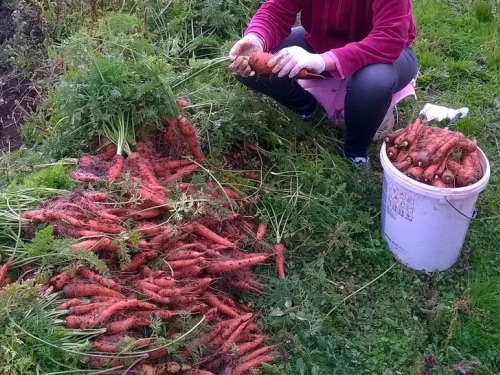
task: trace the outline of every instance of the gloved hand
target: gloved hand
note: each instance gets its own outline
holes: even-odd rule
[[[294,46],[285,48],[277,52],[274,57],[272,57],[268,63],[269,66],[273,67],[273,73],[278,73],[278,77],[283,77],[287,75],[291,78],[298,74],[301,69],[306,69],[313,73],[319,74],[325,70],[325,60],[318,54],[313,54],[308,52],[302,48],[297,46]]]
[[[238,41],[231,49],[229,53],[229,57],[232,62],[228,67],[228,70],[234,74],[238,74],[244,77],[253,76],[255,73],[250,67],[248,63],[249,59],[247,58],[254,52],[263,52],[263,46],[261,41],[259,37],[254,34],[249,33]]]

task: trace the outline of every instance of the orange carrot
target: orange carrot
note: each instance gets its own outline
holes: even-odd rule
[[[233,370],[232,375],[242,375],[242,374],[250,369],[259,367],[262,363],[269,362],[273,361],[275,359],[274,356],[270,355],[265,355],[253,359],[247,362],[244,362],[240,364]]]
[[[101,221],[93,220],[88,220],[87,224],[91,230],[105,233],[114,234],[119,234],[124,231],[124,228],[119,225],[115,224],[108,224]]]
[[[250,258],[241,259],[237,260],[232,260],[220,261],[211,265],[206,268],[207,272],[211,273],[215,273],[228,272],[235,271],[251,267],[251,266],[259,264],[265,262],[265,261],[269,255],[265,254],[266,255],[261,255]]]
[[[144,252],[134,255],[131,260],[125,267],[124,271],[129,271],[127,272],[136,271],[140,267],[150,261],[157,258],[159,254],[157,251],[154,250],[150,251]]]
[[[175,101],[177,105],[181,108],[184,108],[190,106],[191,104],[188,100],[181,98],[177,98]]]
[[[104,352],[119,352],[121,349],[119,343],[121,342],[113,342],[108,339],[104,338],[105,339],[99,339],[95,340],[92,344],[95,351]],[[140,348],[148,345],[150,340],[145,338],[139,339],[134,342],[134,348]]]
[[[209,306],[217,308],[219,312],[233,318],[235,318],[239,316],[238,312],[233,309],[229,306],[223,303],[213,294],[206,291],[203,295],[203,299]]]
[[[125,162],[125,160],[123,156],[119,154],[116,154],[111,161],[111,165],[108,172],[108,181],[111,183],[115,181],[119,178],[123,169]]]
[[[235,288],[241,290],[249,290],[254,291],[260,293],[262,293],[264,289],[263,285],[257,282],[249,282],[244,280],[240,280],[240,281],[233,282],[232,281],[230,285]]]
[[[279,277],[281,278],[285,278],[284,263],[284,248],[283,244],[279,243],[273,245],[273,250],[276,255],[275,259]]]
[[[9,267],[9,263],[4,263],[0,268],[0,284],[3,283],[6,278],[7,272]]]
[[[98,296],[96,295],[118,298],[125,298],[125,296],[118,292],[111,289],[96,285],[92,284],[79,284],[73,283],[64,286],[63,291],[64,296],[67,298],[81,297]]]
[[[149,298],[152,300],[161,304],[170,304],[172,303],[172,299],[167,297],[163,297],[157,293],[151,290],[147,289],[143,289],[143,293]]]
[[[100,178],[94,174],[90,172],[76,170],[70,173],[70,175],[74,180],[82,182],[95,182],[100,180]]]
[[[277,75],[272,72],[273,68],[267,65],[269,61],[273,56],[273,54],[259,51],[260,52],[254,52],[250,57],[248,62],[253,71],[260,74]],[[305,69],[301,69],[295,78],[302,79],[312,77],[317,77],[318,75],[310,72]]]
[[[124,300],[115,303],[103,310],[95,320],[93,325],[96,325],[110,318],[111,316],[116,314],[121,311],[130,309],[153,310],[159,309],[156,305],[147,302],[134,299]]]
[[[441,178],[444,183],[448,185],[453,186],[455,182],[455,177],[453,173],[449,170],[445,170],[442,175]]]
[[[141,289],[141,290],[146,289],[150,290],[156,293],[163,289],[159,286],[155,284],[143,279],[144,280],[139,280],[138,284]]]
[[[147,326],[151,324],[151,322],[149,319],[133,316],[122,320],[116,321],[109,323],[105,326],[107,334],[118,334],[123,333],[134,327],[141,326]]]
[[[73,306],[69,308],[69,315],[84,315],[89,313],[97,309],[100,309],[105,308],[113,304],[113,302],[96,302],[94,303],[85,304],[83,305]]]
[[[108,198],[108,194],[103,192],[86,192],[82,194],[85,196],[83,197],[85,197],[91,201],[98,202],[103,202],[107,200]]]
[[[97,156],[100,159],[106,161],[112,161],[117,152],[117,147],[115,144],[111,143],[110,143],[105,146],[104,146],[103,150],[101,154]]]
[[[178,121],[178,127],[186,142],[191,153],[196,160],[202,165],[206,165],[207,163],[201,151],[200,145],[196,134],[196,130],[189,120],[185,117],[181,117]]]
[[[187,159],[182,159],[178,160],[168,160],[157,163],[158,167],[162,169],[162,171],[167,170],[174,169],[178,169],[185,166],[192,165],[193,163],[191,160]]]
[[[194,164],[189,164],[185,166],[180,168],[173,174],[167,177],[161,179],[161,182],[166,183],[174,182],[184,177],[188,177],[189,176],[198,169],[198,165]]]
[[[216,375],[212,372],[207,370],[199,369],[190,369],[183,373],[186,375]]]
[[[238,346],[238,349],[237,356],[240,357],[245,354],[256,348],[260,345],[266,340],[267,340],[267,337],[262,335],[254,335],[251,340],[243,343]]]
[[[188,267],[202,263],[204,259],[199,257],[198,258],[190,259],[186,259],[173,261],[169,261],[168,263],[169,267],[175,270],[183,268]]]
[[[58,308],[60,310],[67,310],[71,307],[80,305],[81,304],[81,300],[78,298],[72,298],[61,304]]]
[[[110,238],[106,237],[102,237],[95,239],[83,240],[71,245],[70,249],[72,253],[77,253],[81,251],[90,250],[96,252],[110,249],[112,242]]]
[[[260,177],[258,173],[254,172],[245,172],[244,175],[246,178],[256,180],[260,180]]]
[[[204,254],[200,252],[188,250],[175,250],[171,252],[173,253],[169,253],[168,258],[169,261],[184,260],[198,258],[202,257]]]
[[[49,284],[53,286],[56,291],[60,290],[74,278],[68,273],[69,272],[64,271],[50,279]]]
[[[442,180],[440,179],[436,179],[431,182],[431,184],[432,186],[440,188],[448,188],[451,187]]]
[[[397,156],[398,156],[399,150],[396,146],[390,146],[386,148],[386,153],[389,159],[392,160],[396,160]]]
[[[266,354],[275,348],[275,346],[266,346],[255,350],[254,351],[249,353],[242,357],[241,357],[240,361],[241,363],[245,363],[250,361],[258,357]]]
[[[193,232],[202,237],[210,241],[220,245],[234,247],[234,244],[228,240],[220,236],[206,227],[202,224],[197,222],[187,223],[183,228],[184,232]]]
[[[267,223],[263,222],[260,222],[257,229],[256,234],[256,240],[260,241],[261,240],[263,239],[266,233],[267,229]]]
[[[156,193],[151,192],[149,189],[142,185],[141,184],[140,190],[139,188],[141,198],[146,202],[146,203],[151,204],[154,206],[164,206],[166,203],[165,198],[160,196]]]
[[[87,267],[83,267],[78,270],[78,274],[84,278],[90,281],[95,282],[100,285],[107,288],[113,289],[119,291],[120,287],[115,281],[106,278],[94,272],[88,268]]]

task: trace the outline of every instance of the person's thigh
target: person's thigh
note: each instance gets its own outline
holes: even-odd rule
[[[301,25],[296,27],[292,28],[290,35],[283,40],[280,44],[271,50],[271,52],[276,52],[281,49],[293,46],[297,46],[302,48],[309,52],[314,52],[313,48],[310,45],[305,38],[305,30]]]

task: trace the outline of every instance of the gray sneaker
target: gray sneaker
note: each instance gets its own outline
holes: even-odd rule
[[[367,172],[371,171],[371,168],[370,159],[367,155],[367,157],[348,157],[347,159],[354,163],[358,169],[359,168],[361,169],[359,170],[363,170]]]
[[[393,110],[395,108],[391,106],[385,116],[379,128],[375,134],[373,138],[373,141],[378,141],[384,139],[387,134],[391,131],[392,131],[395,125],[395,118]]]

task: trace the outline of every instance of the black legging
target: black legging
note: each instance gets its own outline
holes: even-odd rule
[[[346,139],[344,147],[344,152],[347,157],[367,156],[373,137],[381,124],[390,106],[393,94],[406,86],[415,76],[417,72],[417,59],[411,47],[406,47],[398,59],[393,64],[370,64],[360,69],[352,76],[347,79],[344,113],[346,128]],[[248,87],[272,98],[300,115],[311,115],[317,106],[317,102],[313,95],[304,89],[293,79],[255,75],[251,77],[236,76],[238,80]],[[314,53],[313,49],[305,39],[303,27],[294,27],[289,37],[285,38],[281,44],[276,47],[274,51],[291,46],[299,46],[309,52]]]

